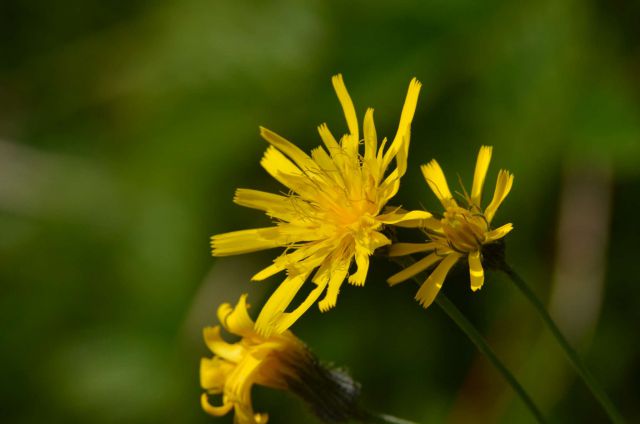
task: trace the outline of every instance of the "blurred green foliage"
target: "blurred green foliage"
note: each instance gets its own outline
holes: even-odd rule
[[[266,217],[231,204],[235,187],[281,190],[257,165],[266,144],[258,138],[258,124],[271,128],[308,150],[320,143],[314,127],[326,121],[337,135],[346,130],[329,76],[342,71],[359,113],[374,106],[379,135],[393,135],[409,79],[415,75],[425,84],[412,131],[411,166],[396,202],[409,207],[438,207],[419,174],[418,165],[436,156],[447,172],[469,182],[478,146],[485,143],[496,146],[489,182],[502,166],[516,173],[515,187],[496,219],[517,226],[508,241],[511,261],[545,298],[553,289],[562,180],[580,169],[603,177],[613,196],[602,198],[610,210],[607,238],[598,245],[606,259],[604,292],[596,309],[597,325],[579,342],[586,360],[630,422],[640,422],[640,348],[637,342],[640,292],[636,270],[640,224],[636,215],[640,193],[640,5],[630,0],[453,1],[337,2],[190,0],[179,2],[69,0],[54,4],[39,0],[2,2],[0,6],[0,235],[0,376],[0,419],[6,423],[211,423],[199,407],[198,364],[205,352],[200,327],[216,323],[216,306],[248,290],[255,312],[279,277],[260,284],[248,283],[249,276],[266,265],[276,252],[213,260],[209,254],[208,237],[215,233],[267,224]],[[412,299],[416,288],[409,284],[389,290],[383,280],[395,270],[380,257],[365,288],[345,287],[335,309],[323,315],[314,309],[293,328],[321,358],[347,367],[362,382],[364,401],[381,411],[421,422],[533,422],[496,372],[437,308],[422,310]],[[448,279],[445,291],[478,325],[548,414],[561,422],[604,422],[603,414],[573,374],[531,310],[504,277],[490,273],[483,291],[470,295],[463,268]],[[315,422],[295,399],[265,390],[256,390],[256,409],[270,411],[274,423]],[[575,209],[575,217],[590,216],[590,210]]]

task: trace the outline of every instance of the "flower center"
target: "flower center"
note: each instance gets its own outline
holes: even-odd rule
[[[485,240],[485,234],[488,230],[488,224],[485,217],[480,213],[475,213],[469,210],[456,206],[452,206],[447,208],[440,222],[442,225],[443,238],[437,241],[446,243],[450,248],[463,253],[467,253],[475,251],[481,247]]]

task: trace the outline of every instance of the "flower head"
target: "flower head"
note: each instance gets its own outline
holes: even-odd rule
[[[218,318],[225,330],[242,338],[236,343],[227,343],[221,336],[221,326],[204,328],[204,338],[207,345],[214,354],[212,358],[202,358],[200,369],[200,379],[202,388],[206,391],[201,397],[202,408],[208,413],[214,416],[222,416],[235,409],[234,424],[262,424],[268,422],[268,415],[264,413],[255,413],[252,406],[251,391],[254,384],[276,389],[290,391],[304,399],[319,417],[328,416],[345,420],[358,414],[357,401],[360,393],[359,386],[347,374],[323,366],[304,344],[289,331],[267,337],[262,336],[255,331],[254,323],[247,313],[246,295],[242,295],[235,308],[225,303],[218,308]],[[221,395],[221,405],[211,405],[210,396]]]
[[[381,232],[384,225],[431,217],[429,213],[421,211],[383,210],[386,204],[398,191],[400,179],[406,171],[411,126],[421,85],[415,78],[410,83],[397,132],[390,145],[385,138],[379,145],[373,118],[373,109],[368,109],[364,117],[362,139],[354,106],[340,74],[331,80],[343,109],[349,131],[338,142],[324,123],[318,129],[324,145],[313,149],[310,156],[293,144],[268,129],[261,128],[261,134],[270,145],[261,162],[266,171],[290,191],[285,195],[238,188],[234,201],[240,205],[265,211],[275,222],[275,226],[231,232],[212,237],[213,256],[225,256],[278,247],[286,248],[285,252],[274,260],[273,264],[253,276],[252,280],[263,280],[283,270],[287,270],[287,276],[267,302],[258,317],[257,326],[263,334],[286,331],[325,291],[325,296],[319,303],[320,310],[325,311],[335,306],[340,288],[345,279],[355,286],[364,285],[369,265],[369,257],[375,249],[391,243]],[[286,312],[294,297],[312,273],[315,287],[301,304],[290,312]],[[350,274],[350,266],[355,260],[356,270]],[[394,158],[396,167],[390,171],[390,166]],[[361,154],[361,143],[365,149]]]
[[[416,299],[426,308],[432,303],[439,291],[448,272],[461,259],[467,259],[470,273],[471,290],[476,291],[482,287],[484,280],[484,272],[482,264],[483,247],[502,238],[513,229],[513,225],[509,223],[492,230],[491,223],[498,208],[510,191],[513,181],[513,175],[505,170],[500,169],[492,201],[483,209],[481,205],[482,191],[492,152],[492,146],[482,146],[478,154],[471,193],[467,193],[463,186],[462,204],[455,200],[452,195],[443,172],[435,159],[421,167],[425,180],[442,204],[445,210],[440,219],[432,218],[420,222],[429,238],[428,243],[398,243],[391,246],[389,256],[401,256],[421,252],[432,252],[427,256],[389,278],[389,284],[394,285],[410,278],[430,267],[437,265],[416,294]]]

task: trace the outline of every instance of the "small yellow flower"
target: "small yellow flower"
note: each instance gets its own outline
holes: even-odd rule
[[[271,145],[266,151],[261,163],[265,170],[289,190],[289,194],[281,195],[246,189],[237,189],[234,201],[240,205],[265,211],[275,222],[275,226],[231,232],[211,237],[213,256],[232,255],[279,247],[287,248],[270,266],[253,276],[252,280],[263,280],[285,269],[288,275],[264,306],[256,322],[258,330],[267,335],[272,331],[282,332],[288,328],[326,291],[326,295],[319,303],[320,310],[325,311],[335,306],[340,288],[349,273],[350,264],[355,260],[356,270],[348,276],[349,283],[358,286],[364,285],[369,266],[369,257],[376,248],[392,243],[381,232],[384,225],[430,218],[430,214],[423,211],[407,212],[398,208],[382,211],[386,204],[398,191],[400,179],[406,171],[411,126],[421,85],[415,78],[410,83],[396,136],[388,146],[385,138],[379,146],[373,119],[373,109],[368,109],[364,117],[362,139],[354,106],[340,74],[332,78],[333,85],[344,112],[349,131],[338,143],[324,123],[318,129],[325,147],[316,147],[309,156],[295,145],[267,129],[261,127],[261,134]],[[285,312],[298,291],[315,270],[312,281],[316,286],[299,306],[290,312]],[[396,163],[395,169],[387,173],[394,158]],[[364,154],[360,153],[360,144],[364,144]]]
[[[432,252],[427,256],[401,271],[388,279],[389,285],[394,285],[410,278],[430,267],[438,264],[417,292],[416,298],[425,309],[432,303],[439,291],[447,274],[457,261],[466,257],[470,273],[471,288],[474,292],[482,287],[484,280],[484,271],[481,263],[483,246],[502,238],[514,228],[511,222],[495,229],[491,229],[491,223],[498,208],[509,193],[513,182],[513,175],[505,170],[500,170],[498,176],[493,198],[484,211],[481,206],[482,191],[492,152],[492,146],[482,146],[478,155],[470,196],[463,187],[464,205],[459,205],[450,192],[445,176],[435,159],[420,168],[427,183],[443,205],[445,211],[441,219],[430,218],[418,224],[423,227],[430,241],[426,243],[398,243],[391,246],[389,256],[401,256],[421,252]]]
[[[235,409],[234,424],[262,424],[268,422],[268,415],[264,413],[255,413],[252,406],[251,393],[252,386],[256,384],[276,389],[287,390],[292,379],[299,374],[298,367],[304,368],[310,361],[311,355],[302,342],[289,331],[268,337],[261,336],[255,331],[253,322],[247,312],[246,295],[242,295],[235,308],[227,303],[221,305],[218,310],[218,318],[224,328],[231,333],[243,337],[236,343],[230,344],[222,339],[220,326],[204,328],[204,338],[207,345],[214,354],[213,358],[201,358],[200,379],[202,388],[207,392],[201,395],[201,407],[208,413],[214,416],[222,416]],[[210,403],[209,395],[222,395],[222,404],[216,407]]]

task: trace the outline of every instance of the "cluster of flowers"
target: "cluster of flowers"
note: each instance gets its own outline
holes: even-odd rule
[[[261,128],[261,135],[270,144],[260,162],[264,169],[289,190],[287,196],[249,189],[238,189],[233,200],[239,205],[264,211],[275,223],[271,227],[241,230],[212,237],[213,256],[227,256],[274,248],[286,248],[273,263],[253,276],[252,280],[262,280],[284,271],[287,275],[262,308],[254,324],[247,312],[246,295],[242,296],[235,309],[226,303],[219,307],[218,318],[225,329],[242,339],[232,345],[221,338],[219,326],[204,329],[205,341],[214,355],[212,359],[204,358],[201,363],[202,405],[205,411],[215,416],[225,415],[235,408],[235,423],[265,423],[268,418],[266,414],[254,413],[251,401],[251,389],[254,384],[291,391],[302,396],[325,414],[338,414],[326,420],[339,421],[342,416],[325,399],[309,393],[308,382],[315,381],[321,387],[330,387],[350,406],[357,400],[358,388],[346,375],[322,366],[301,341],[288,330],[316,301],[322,312],[335,307],[341,286],[345,280],[356,286],[364,286],[368,272],[370,255],[381,246],[388,246],[389,256],[401,256],[427,252],[425,257],[387,279],[391,285],[405,281],[426,270],[432,270],[416,294],[416,299],[425,309],[434,301],[450,269],[459,261],[467,260],[472,291],[480,289],[484,283],[483,247],[502,239],[513,227],[507,224],[494,229],[491,225],[496,211],[511,190],[513,175],[503,169],[499,172],[493,198],[484,209],[481,204],[483,187],[493,148],[484,145],[478,154],[471,192],[464,191],[455,199],[450,190],[443,172],[435,159],[421,167],[425,180],[444,208],[443,214],[386,205],[398,191],[401,177],[406,173],[412,123],[421,86],[415,78],[410,83],[396,135],[389,144],[386,138],[379,142],[371,108],[366,110],[361,134],[356,111],[340,74],[331,80],[345,115],[349,133],[337,141],[325,124],[317,127],[324,146],[317,147],[308,155],[294,144],[266,128]],[[426,237],[424,243],[394,243],[384,234],[387,226],[421,229]],[[290,308],[293,298],[307,281],[315,286],[299,305]],[[214,407],[209,400],[211,395],[221,395],[222,404]]]

